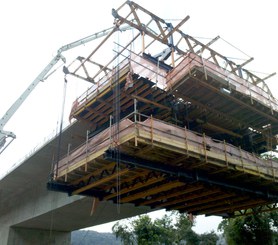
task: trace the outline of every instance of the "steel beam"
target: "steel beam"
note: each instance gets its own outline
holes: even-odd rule
[[[274,191],[270,192],[266,189],[255,189],[250,186],[231,182],[227,180],[223,179],[218,179],[214,176],[210,176],[202,171],[197,169],[193,171],[186,170],[171,166],[167,166],[159,163],[160,162],[155,162],[149,161],[135,157],[130,156],[122,153],[120,153],[120,158],[122,163],[128,164],[134,166],[166,173],[176,177],[185,182],[194,182],[199,181],[208,184],[212,184],[218,186],[222,188],[227,188],[234,191],[239,192],[258,197],[275,202],[278,202],[278,192]],[[105,152],[104,157],[107,161],[115,161],[116,157],[111,149]]]

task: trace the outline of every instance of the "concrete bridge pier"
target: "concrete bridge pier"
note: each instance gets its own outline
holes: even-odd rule
[[[36,244],[45,245],[70,245],[71,243],[71,232],[66,232],[54,231],[37,229],[33,229],[17,227],[11,227],[9,230],[7,240],[5,241],[1,241],[1,244],[14,245],[32,245]]]

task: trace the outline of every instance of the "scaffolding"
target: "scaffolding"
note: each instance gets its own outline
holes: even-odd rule
[[[205,44],[181,31],[181,27],[189,19],[188,15],[175,27],[132,1],[128,1],[112,13],[115,18],[115,26],[111,31],[86,58],[80,57],[67,68],[68,74],[90,82],[93,86],[74,102],[70,117],[90,125],[91,130],[87,135],[84,144],[73,150],[69,150],[67,155],[57,161],[49,188],[73,194],[95,196],[102,200],[111,200],[117,203],[128,203],[197,214],[229,216],[246,214],[248,209],[252,212],[275,208],[278,200],[278,162],[271,159],[262,159],[259,154],[275,150],[277,145],[278,123],[278,101],[274,98],[264,80],[271,76],[261,79],[243,67],[253,59],[249,59],[241,64],[236,64],[210,47],[218,37]],[[134,28],[132,33],[119,33],[112,58],[102,66],[100,61],[109,46],[108,41],[123,23]],[[145,52],[151,50],[152,54]]]

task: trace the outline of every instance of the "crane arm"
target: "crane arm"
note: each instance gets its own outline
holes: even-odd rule
[[[39,82],[43,80],[44,77],[51,69],[60,59],[60,55],[56,55],[51,61],[43,70],[34,80],[21,95],[13,104],[7,111],[3,117],[1,118],[0,125],[0,134],[3,133],[3,128],[17,110],[29,95],[34,89]],[[15,138],[15,135],[11,132],[7,133],[9,134],[6,136],[10,137]]]
[[[94,40],[101,37],[108,35],[112,31],[115,29],[112,27],[96,33],[68,44],[61,47],[57,50],[57,53],[50,62],[33,81],[21,95],[11,106],[0,120],[0,149],[4,146],[6,142],[6,138],[10,137],[14,139],[17,137],[13,132],[6,131],[3,129],[6,124],[15,113],[21,105],[38,84],[41,80],[42,82],[46,76],[49,72],[61,59],[65,63],[66,61],[62,54],[64,52]],[[131,29],[131,27],[127,25],[119,28],[120,31],[123,31]]]

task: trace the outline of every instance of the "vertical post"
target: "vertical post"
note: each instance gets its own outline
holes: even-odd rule
[[[271,99],[269,92],[269,90],[267,93],[268,97],[269,107],[271,111],[272,116],[274,114],[273,111]]]
[[[86,159],[85,168],[85,172],[87,172],[88,162],[88,146],[89,134],[89,130],[87,130],[86,133]]]
[[[99,93],[99,80],[97,83],[97,96]]]
[[[206,81],[207,79],[208,81],[207,73],[204,61],[203,56],[203,49],[201,52],[201,58],[204,71]]]
[[[225,157],[226,166],[228,169],[228,163],[227,152],[226,141],[225,140],[223,141],[224,145],[224,149]]]
[[[206,142],[206,137],[204,132],[203,135],[203,144],[205,157],[205,161],[207,164],[207,155]]]
[[[142,32],[142,53],[146,52],[145,51],[145,37],[144,39],[145,34],[146,33]]]
[[[245,172],[244,164],[243,160],[241,147],[239,146],[240,157],[242,166],[243,172]]]
[[[171,51],[171,55],[172,63],[172,67],[175,67],[174,52],[174,48],[172,46]]]
[[[134,99],[134,118],[135,124],[137,121],[137,101],[138,100]]]
[[[254,152],[251,154],[253,155],[256,168],[259,175],[260,177],[260,172],[258,164],[256,160],[256,156]]]
[[[67,176],[69,168],[69,156],[71,145],[71,143],[69,143],[67,149],[67,165],[65,177],[65,182],[67,182]]]
[[[138,100],[134,99],[134,117],[135,129],[136,133],[135,138],[135,144],[136,148],[138,145],[137,138],[138,132],[138,130],[137,125],[138,127],[137,122],[137,101]]]
[[[253,104],[253,97],[252,97],[252,93],[250,88],[250,83],[249,82],[247,82],[247,85],[248,85],[248,90],[249,90],[250,100],[252,105]],[[246,80],[248,80],[249,77]],[[249,75],[248,75],[249,76]]]
[[[151,143],[153,146],[153,117],[151,114]]]
[[[89,91],[89,87],[86,91],[85,100],[87,103]]]
[[[109,137],[110,141],[110,148],[112,145],[112,123],[113,117],[114,116],[110,115],[110,122],[109,123],[110,133]]]
[[[273,177],[273,181],[275,181],[276,176],[275,175],[273,163],[273,159],[272,158],[268,159],[270,160],[272,172]]]
[[[187,134],[187,130],[186,125],[184,129],[185,137],[185,141],[186,153],[188,157],[188,143]]]

